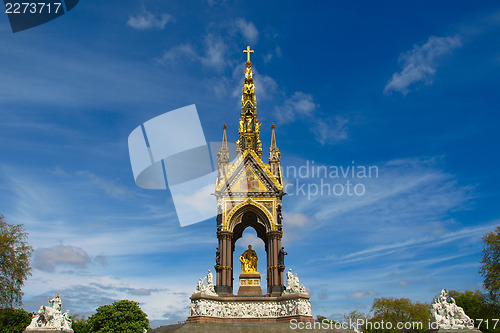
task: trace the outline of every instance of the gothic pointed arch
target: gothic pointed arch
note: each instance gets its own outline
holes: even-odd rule
[[[276,228],[273,222],[273,217],[265,206],[251,198],[247,198],[237,206],[229,213],[227,218],[228,220],[227,230],[233,232],[233,235],[243,227],[243,229],[250,225],[255,229],[259,229],[264,234]],[[250,220],[243,219],[244,214],[251,212],[256,216],[255,222],[250,223]],[[263,237],[259,236],[259,237],[265,241]]]

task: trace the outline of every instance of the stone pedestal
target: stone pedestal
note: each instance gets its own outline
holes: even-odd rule
[[[261,287],[260,282],[261,278],[259,272],[251,274],[249,273],[243,273],[239,275],[240,282],[240,286],[238,290],[238,296],[263,296]]]
[[[227,297],[198,294],[191,295],[190,315],[186,321],[188,323],[289,323],[293,319],[298,322],[314,322],[311,312],[310,297],[306,294],[290,294],[277,297],[261,296],[234,296]]]
[[[300,327],[297,327],[297,323],[293,322],[273,323],[238,323],[191,323],[162,326],[147,333],[208,333],[225,333],[229,332],[246,333],[273,332],[271,333],[291,333],[295,332],[302,333],[355,333],[355,331],[351,329],[344,329],[326,328],[326,323],[312,322],[300,323]]]

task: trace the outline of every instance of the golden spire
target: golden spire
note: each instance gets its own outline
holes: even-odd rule
[[[247,57],[245,74],[245,78],[241,103],[241,117],[239,123],[239,139],[237,143],[239,153],[248,149],[253,149],[260,157],[262,153],[261,143],[259,139],[259,131],[260,124],[257,118],[257,112],[255,90],[255,86],[253,80],[253,72],[251,67],[250,54],[255,52],[247,45],[247,49],[242,52],[247,53]]]

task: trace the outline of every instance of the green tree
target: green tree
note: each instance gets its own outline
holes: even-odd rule
[[[75,313],[71,315],[70,316],[70,317],[72,321],[72,328],[74,332],[75,333],[87,333],[89,332],[88,323],[88,319],[84,316],[79,315],[81,314]]]
[[[425,303],[413,302],[409,299],[405,298],[401,298],[397,299],[393,298],[385,298],[384,297],[375,299],[371,309],[373,312],[373,316],[367,323],[363,329],[363,331],[374,332],[425,332],[428,328],[428,324],[431,318],[430,313],[430,305]],[[374,323],[383,323],[385,324],[382,326],[378,326]],[[410,325],[398,328],[398,323],[401,325]]]
[[[352,328],[353,327],[357,327],[359,322],[360,326],[359,328],[360,330],[363,325],[362,324],[366,323],[368,321],[369,317],[368,315],[361,312],[357,309],[345,314],[344,315],[344,322]]]
[[[23,293],[21,289],[28,275],[31,275],[30,259],[33,248],[26,244],[27,234],[24,230],[23,225],[11,225],[4,221],[4,217],[0,214],[0,307],[12,307],[15,305],[21,305]]]
[[[328,321],[328,320],[325,316],[319,315],[318,314],[315,321],[318,322]]]
[[[482,239],[484,244],[482,252],[481,265],[479,272],[484,278],[484,286],[489,292],[492,299],[498,302],[498,296],[500,296],[500,226],[497,226],[495,230],[484,235]]]
[[[149,321],[146,314],[142,311],[137,302],[126,300],[121,300],[109,305],[100,306],[95,314],[89,317],[88,322],[88,333],[143,333],[144,329],[149,330]]]
[[[479,329],[484,333],[500,333],[500,324],[495,325],[494,319],[500,318],[500,307],[497,303],[492,302],[488,295],[484,294],[478,290],[473,291],[467,290],[463,292],[451,290],[448,294],[455,299],[457,305],[463,308],[464,312],[473,320],[477,328],[479,324]]]
[[[28,312],[23,309],[4,308],[6,309],[0,309],[0,333],[22,333],[30,323],[33,316],[33,314]]]

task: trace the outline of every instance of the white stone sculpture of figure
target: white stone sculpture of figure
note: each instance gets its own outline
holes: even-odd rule
[[[431,313],[431,314],[438,326],[440,327],[445,325],[448,324],[444,315],[444,309],[442,308],[440,303],[435,302],[432,304]]]
[[[37,315],[33,315],[33,317],[28,327],[38,327],[38,317]]]
[[[63,325],[63,327],[61,328],[67,329],[71,329],[72,325],[72,321],[69,315],[69,310],[67,310],[62,314],[62,318],[64,319],[62,323]]]
[[[62,302],[58,293],[57,292],[55,298],[52,299],[48,298],[49,300],[49,304],[51,304],[51,307],[58,313],[62,313]]]
[[[208,270],[208,273],[206,277],[207,279],[207,285],[205,288],[204,293],[208,295],[212,295],[214,296],[218,294],[215,292],[214,281],[214,276],[210,270]]]
[[[441,293],[437,299],[434,299],[431,310],[431,314],[434,320],[437,324],[440,329],[458,329],[465,328],[471,321],[469,317],[465,313],[463,309],[457,305],[454,298],[450,297],[450,303],[448,300],[448,293],[446,289],[442,289]]]
[[[205,288],[203,283],[202,278],[200,278],[197,284],[195,291],[195,293],[199,293],[203,292]]]
[[[198,282],[195,290],[194,293],[200,293],[208,295],[217,295],[213,282],[213,275],[212,273],[209,269],[207,275],[204,279],[200,278]],[[207,284],[206,286],[202,283],[205,278],[207,280]]]
[[[211,271],[209,269],[206,277],[207,283],[207,285],[204,291],[205,294],[210,295],[217,295],[215,291],[215,290],[213,282],[213,275]]]
[[[213,275],[209,269],[208,272],[208,273],[206,277],[207,281],[207,286],[212,285],[213,285]]]
[[[38,314],[34,316],[30,324],[26,329],[26,331],[36,331],[41,329],[49,331],[56,330],[69,333],[73,332],[72,328],[72,322],[69,316],[69,310],[62,314],[62,302],[58,294],[56,294],[56,297],[52,299],[48,298],[50,306],[41,306],[38,311]]]
[[[292,290],[295,288],[295,280],[291,269],[289,269],[289,271],[287,273],[287,290],[291,291]]]
[[[287,282],[293,279],[293,275],[291,271],[291,269],[288,269],[290,270],[286,273],[287,275]]]
[[[304,286],[299,284],[299,279],[297,275],[298,274],[292,274],[291,268],[287,273],[287,284],[286,289],[284,292],[284,294],[298,293],[302,293],[306,294],[306,291]]]

